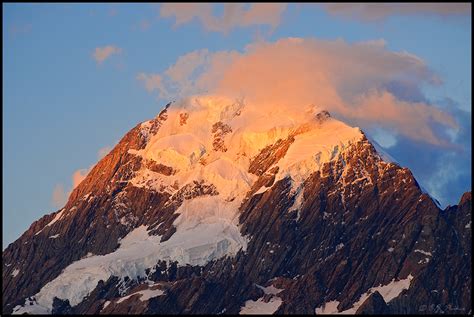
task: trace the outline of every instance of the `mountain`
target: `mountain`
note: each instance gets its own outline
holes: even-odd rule
[[[168,105],[153,119],[139,124],[127,133],[114,149],[97,164],[74,190],[63,208],[34,222],[24,234],[3,251],[3,313],[102,314],[114,313],[147,314],[169,313],[173,314],[302,313],[471,313],[471,205],[471,192],[464,194],[458,205],[441,210],[427,193],[423,192],[410,171],[401,167],[374,146],[361,131],[333,118],[322,108],[311,106],[305,108],[273,105],[252,105],[215,96],[195,96]]]

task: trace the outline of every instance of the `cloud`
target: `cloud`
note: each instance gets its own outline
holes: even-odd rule
[[[71,177],[72,183],[71,189],[66,192],[63,184],[57,184],[54,188],[52,196],[52,205],[57,208],[64,206],[68,199],[71,193],[86,177],[88,173],[89,173],[93,166],[86,169],[81,169],[74,171]]]
[[[314,104],[325,108],[338,117],[350,123],[366,129],[384,128],[389,129],[395,134],[405,136],[411,139],[436,145],[450,146],[445,130],[457,131],[458,125],[452,116],[426,101],[421,91],[422,85],[442,85],[442,80],[418,57],[406,52],[393,52],[386,49],[384,40],[380,40],[350,44],[342,40],[329,41],[316,39],[288,38],[272,42],[259,42],[248,45],[244,52],[232,51],[209,52],[207,49],[191,52],[177,59],[176,63],[160,74],[139,74],[137,78],[144,81],[148,91],[158,91],[162,99],[173,99],[194,94],[207,93],[218,94],[233,98],[244,98],[248,102],[262,106],[296,108]],[[404,87],[402,95],[397,88]]]
[[[71,180],[71,189],[66,192],[63,184],[58,184],[54,187],[52,200],[51,201],[53,206],[57,208],[64,206],[69,198],[72,192],[87,176],[87,175],[91,170],[93,166],[88,167],[90,168],[82,168],[77,170],[72,173]]]
[[[428,14],[444,16],[461,15],[471,15],[471,3],[327,3],[322,5],[330,14],[349,18],[353,18],[368,21],[372,21],[381,20],[390,16],[397,15]]]
[[[281,21],[281,17],[287,6],[286,4],[280,3],[257,3],[248,5],[236,3],[229,3],[223,4],[223,11],[221,16],[216,16],[213,12],[215,7],[209,3],[163,3],[160,9],[160,16],[166,18],[175,17],[175,27],[187,23],[195,19],[201,23],[207,31],[227,33],[231,30],[237,27],[248,27],[254,25],[268,25],[273,29],[279,25]]]
[[[91,167],[80,169],[74,171],[71,177],[72,184],[70,190],[66,192],[63,184],[57,184],[54,188],[52,195],[52,199],[51,201],[53,206],[57,208],[64,206],[73,190],[85,179],[90,171],[91,171],[95,164],[89,166]],[[112,150],[112,146],[106,146],[99,149],[97,155],[99,161],[104,157]]]
[[[90,166],[90,167],[82,169],[77,170],[73,173],[72,178],[72,188],[70,192],[69,192],[67,196],[72,192],[72,190],[76,188],[87,176],[94,166],[94,164]],[[97,157],[99,161],[104,157],[111,151],[113,147],[111,146],[106,146],[104,147],[99,149],[97,155]]]
[[[471,190],[472,182],[472,136],[472,121],[470,112],[462,110],[459,104],[457,104],[452,100],[438,100],[437,103],[459,124],[459,129],[455,135],[449,137],[450,141],[456,145],[455,149],[453,150],[427,143],[420,143],[403,136],[396,135],[397,143],[387,150],[391,156],[395,157],[402,166],[408,166],[413,173],[420,184],[434,197],[439,200],[443,208],[450,204],[452,205],[457,203],[464,192]]]
[[[51,202],[54,207],[58,208],[62,207],[65,203],[67,199],[68,195],[66,194],[64,190],[64,186],[61,184],[57,184],[54,188],[52,195],[52,199]]]
[[[397,143],[397,139],[393,132],[392,132],[387,129],[386,129],[378,127],[369,132],[378,144],[382,146],[384,148],[390,148],[396,145]]]
[[[91,168],[87,168],[89,169],[80,169],[75,171],[72,176],[72,189],[71,191],[79,185],[86,177]]]
[[[288,5],[281,3],[256,3],[252,4],[228,3],[219,5],[208,3],[163,3],[160,8],[160,17],[165,18],[175,18],[175,26],[179,26],[196,20],[208,31],[227,33],[238,27],[246,27],[258,25],[267,25],[273,30],[281,23],[282,17]],[[466,3],[324,3],[319,5],[331,15],[371,22],[378,21],[394,15],[427,15],[448,16],[471,15],[471,3]],[[219,8],[222,8],[220,15],[215,13]]]
[[[449,146],[449,140],[439,138],[430,124],[437,123],[453,129],[457,129],[458,125],[450,115],[436,108],[425,103],[410,102],[398,100],[395,95],[384,90],[377,90],[360,96],[356,102],[356,107],[348,108],[345,116],[357,121],[361,126],[377,126],[395,129],[400,133],[413,139],[437,145]]]
[[[194,81],[199,74],[200,71],[210,63],[211,55],[207,49],[203,49],[194,51],[179,57],[175,64],[169,67],[162,76],[158,74],[151,74],[147,75],[143,74],[139,74],[139,79],[145,81],[145,86],[148,91],[158,90],[160,92],[160,96],[164,98],[172,98],[172,94],[168,93],[166,85],[170,84],[170,82],[175,82],[180,84],[175,88],[179,89],[179,94],[184,96],[192,94],[194,90]],[[163,83],[163,76],[166,76],[167,80],[167,84]]]
[[[152,92],[155,90],[161,91],[163,89],[162,82],[162,76],[158,74],[150,74],[140,73],[137,75],[137,79],[144,82],[145,87],[147,91]]]
[[[456,161],[456,153],[448,152],[450,153],[445,153],[436,158],[436,167],[426,181],[426,186],[429,193],[430,193],[446,206],[448,200],[447,193],[447,185],[451,183],[455,183],[466,171],[457,164],[452,164],[453,161]],[[455,198],[459,199],[461,195],[457,195]]]
[[[94,51],[93,56],[97,63],[100,64],[110,57],[111,55],[116,54],[120,54],[122,51],[122,49],[111,45],[107,45],[109,46],[99,47],[95,48],[95,53]]]

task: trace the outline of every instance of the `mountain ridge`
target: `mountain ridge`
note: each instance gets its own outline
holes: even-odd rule
[[[446,217],[428,195],[423,193],[410,171],[391,162],[386,162],[360,130],[346,130],[321,109],[313,110],[315,120],[308,123],[306,114],[297,120],[278,113],[274,116],[285,124],[267,134],[258,131],[268,118],[254,121],[255,131],[245,132],[247,110],[256,115],[241,102],[229,103],[197,98],[176,111],[169,103],[156,118],[139,124],[127,133],[115,148],[100,161],[73,191],[63,209],[41,218],[3,252],[4,282],[4,312],[57,312],[212,313],[272,309],[276,312],[314,312],[325,303],[338,303],[339,311],[350,309],[367,290],[412,277],[405,293],[424,289],[419,277],[429,270],[442,272],[445,264],[434,259],[439,251],[442,234],[462,235],[461,246],[453,246],[457,258],[471,253],[464,231],[471,202],[470,194],[463,195],[459,205],[452,206]],[[132,272],[92,273],[91,282],[79,296],[75,292],[82,284],[76,284],[69,295],[55,293],[59,288],[42,297],[38,295],[45,285],[61,285],[59,276],[77,278],[72,267],[85,263],[101,270],[104,263],[94,264],[99,255],[110,258],[131,254],[131,264],[141,261],[129,248],[135,245],[162,252],[150,254],[149,263]],[[392,312],[417,311],[416,302],[407,298],[395,296],[382,305],[379,297],[368,296],[360,308],[369,311],[374,307]],[[183,144],[179,133],[194,121],[209,143],[185,134]],[[325,146],[335,131],[350,131],[347,144],[335,139],[332,147]],[[453,286],[452,292],[466,291],[468,282],[446,281],[444,285]],[[332,127],[315,151],[314,144],[327,124]],[[209,238],[199,233],[204,230],[217,235],[221,240],[209,245]],[[161,293],[141,302],[144,292]],[[440,301],[431,294],[424,294],[426,301]],[[222,292],[223,297],[213,304],[210,299]],[[469,267],[450,263],[466,273]],[[452,294],[443,299],[446,303],[456,297]],[[170,139],[154,138],[161,133]],[[453,216],[460,209],[463,217]],[[208,125],[201,119],[211,117]],[[300,157],[309,157],[300,164]],[[282,289],[276,294],[273,288]],[[14,282],[20,287],[11,287]]]

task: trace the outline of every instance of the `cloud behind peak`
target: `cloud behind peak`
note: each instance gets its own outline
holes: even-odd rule
[[[243,52],[235,51],[224,51],[210,52],[205,49],[186,54],[177,59],[176,63],[160,74],[139,74],[138,78],[144,81],[148,91],[157,90],[163,99],[173,99],[194,94],[207,93],[218,94],[233,98],[242,98],[251,103],[260,105],[271,104],[276,107],[302,107],[312,104],[320,105],[343,119],[364,128],[383,127],[415,140],[441,146],[449,146],[449,141],[438,128],[456,130],[458,125],[451,116],[423,99],[421,85],[439,85],[443,82],[425,63],[421,58],[406,52],[394,52],[386,49],[384,41],[380,40],[350,44],[342,40],[329,41],[310,38],[285,38],[274,42],[259,42],[248,45]],[[405,87],[404,94],[398,94],[394,87]]]

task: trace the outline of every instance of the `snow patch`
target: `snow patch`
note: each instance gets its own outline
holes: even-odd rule
[[[102,309],[102,310],[106,308],[111,302],[109,301],[105,301],[107,302],[104,302]]]
[[[65,210],[64,208],[62,209],[61,209],[51,221],[46,225],[42,229],[35,233],[35,236],[39,234],[47,227],[52,225],[57,221],[61,219]]]
[[[431,258],[425,258],[423,259],[419,261],[418,260],[418,264],[425,264],[429,263],[430,259]]]
[[[53,225],[54,223],[61,219],[65,210],[66,209],[62,209],[59,213],[58,212],[51,222],[48,223],[45,227]]]
[[[264,287],[257,284],[256,285],[257,287],[263,290],[265,294],[278,295],[280,292],[284,290],[285,289],[280,289],[273,286],[274,285],[267,286],[269,287]]]
[[[16,267],[11,274],[12,277],[16,277],[19,273],[20,272],[18,268],[17,270]]]
[[[280,293],[284,289],[279,289],[271,285],[267,287],[263,287],[259,285],[255,285],[263,290],[266,295],[274,295],[265,303],[263,296],[255,301],[251,300],[246,301],[244,305],[240,310],[239,314],[243,315],[248,314],[274,314],[283,302],[281,298],[275,295]]]
[[[143,156],[147,158],[178,170],[184,171],[188,170],[196,164],[203,155],[207,152],[206,147],[200,139],[189,133],[182,134],[172,135],[163,137],[157,140],[151,140],[144,150],[139,151]]]
[[[338,306],[340,302],[336,300],[335,300],[323,304],[322,306],[315,309],[316,315],[334,314],[338,314],[339,313],[337,307]]]
[[[241,249],[246,250],[247,241],[241,234],[236,224],[237,218],[233,211],[238,209],[230,203],[225,203],[214,195],[209,197],[198,197],[189,201],[185,201],[177,211],[181,215],[173,222],[177,229],[170,239],[162,243],[160,242],[161,236],[149,236],[145,226],[141,226],[132,231],[120,241],[120,247],[114,252],[104,255],[96,255],[87,257],[73,263],[64,269],[58,277],[45,285],[35,296],[35,305],[28,306],[25,299],[25,307],[18,307],[17,313],[31,312],[40,310],[50,312],[52,307],[52,303],[55,296],[64,300],[68,299],[72,307],[79,304],[97,285],[100,280],[106,281],[110,276],[116,276],[122,279],[126,277],[133,279],[146,276],[145,270],[154,266],[160,260],[169,261],[177,261],[179,266],[192,265],[203,265],[212,260],[226,256],[233,256]]]
[[[191,200],[184,201],[175,213],[180,214],[173,223],[176,227],[176,232],[172,235],[170,239],[163,243],[163,259],[175,260],[182,264],[203,265],[210,261],[227,255],[232,256],[236,255],[239,250],[245,251],[247,246],[247,239],[241,236],[238,226],[238,215],[236,212],[240,204],[240,198],[230,202],[223,200],[218,196],[207,196],[203,197],[197,197]]]
[[[315,309],[316,314],[355,314],[358,308],[368,299],[370,295],[376,291],[378,291],[385,301],[387,303],[399,296],[403,290],[408,289],[410,286],[413,276],[410,274],[407,278],[396,282],[394,278],[389,284],[382,286],[382,285],[375,287],[370,288],[366,293],[362,294],[358,300],[354,303],[352,307],[344,311],[339,312],[337,308],[339,301],[335,300],[326,303],[319,307]]]
[[[282,299],[278,297],[272,297],[268,302],[264,302],[263,298],[261,298],[256,301],[250,300],[246,301],[244,306],[241,309],[239,313],[240,315],[253,314],[271,314],[275,313],[282,303]]]
[[[147,289],[145,290],[139,291],[131,294],[127,296],[121,298],[116,302],[119,303],[120,303],[135,295],[140,295],[139,297],[140,301],[144,302],[152,298],[160,296],[164,294],[164,291],[163,291],[159,289],[151,290],[153,289]]]
[[[87,200],[91,194],[91,192],[90,192],[86,194],[80,199],[83,200]]]
[[[254,195],[261,194],[265,192],[272,187],[261,186],[263,187],[259,187],[261,188],[255,192]]]
[[[284,178],[290,176],[293,181],[293,187],[299,187],[306,178],[312,173],[319,170],[324,163],[337,159],[341,152],[351,144],[361,139],[363,135],[359,128],[353,128],[335,119],[329,118],[326,121],[313,127],[307,132],[295,136],[295,140],[289,148],[286,154],[277,164],[280,168],[275,178],[275,182]]]
[[[418,249],[415,249],[414,252],[417,252],[428,256],[432,256],[431,252],[426,251]]]
[[[33,305],[28,305],[28,299],[25,300],[24,307],[19,307],[15,312],[19,314],[26,313],[35,313],[39,311],[51,313],[53,299],[55,296],[64,300],[69,300],[71,306],[75,306],[81,302],[97,285],[100,280],[106,281],[111,275],[123,278],[127,276],[133,280],[140,276],[146,276],[145,270],[155,265],[157,261],[155,250],[159,244],[160,236],[149,236],[144,226],[141,226],[128,234],[125,238],[121,240],[121,245],[115,252],[101,256],[99,255],[87,257],[73,263],[64,269],[62,273],[56,278],[48,283],[34,296],[35,300]]]
[[[298,221],[300,217],[300,209],[303,202],[304,197],[303,196],[303,190],[300,186],[300,188],[296,189],[296,194],[293,205],[289,208],[289,212],[296,211],[297,211],[297,214],[296,221]],[[290,194],[293,194],[291,191]]]
[[[12,314],[24,314],[26,314],[24,313],[36,315],[34,314],[42,315],[51,314],[51,311],[40,305],[38,305],[34,297],[32,298],[27,298],[25,301],[24,307],[20,305],[14,306]]]

